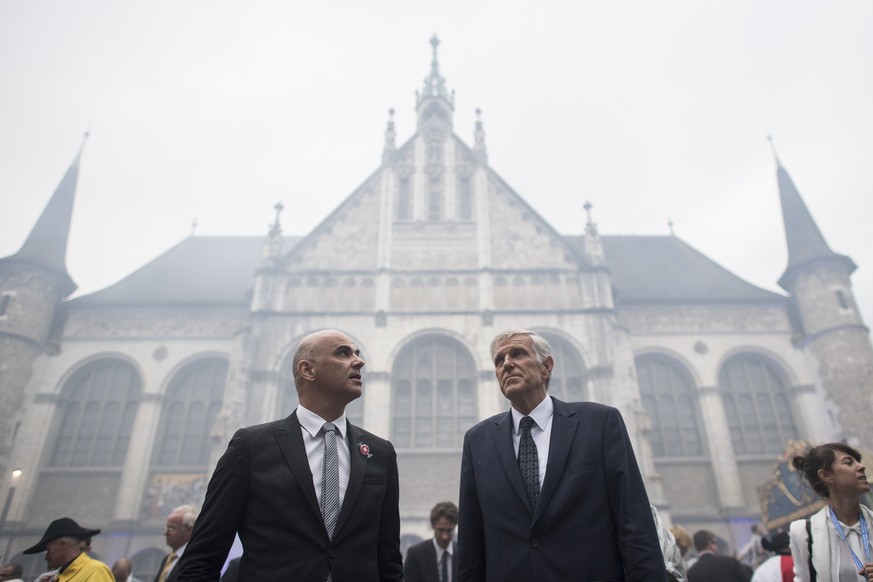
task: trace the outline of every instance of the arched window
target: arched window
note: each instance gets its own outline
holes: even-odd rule
[[[122,467],[124,462],[140,396],[141,382],[139,375],[129,363],[115,358],[106,358],[88,364],[75,372],[62,388],[59,406],[62,412],[58,431],[50,462],[52,467]]]
[[[736,455],[777,454],[783,452],[788,439],[796,439],[798,435],[791,408],[788,391],[772,363],[757,355],[746,354],[733,357],[725,363],[719,374],[719,383],[734,449]]]
[[[226,359],[211,357],[199,359],[183,367],[172,379],[168,388],[163,406],[155,465],[159,467],[180,467],[195,468],[208,466],[211,450],[210,433],[221,410],[228,368]]]
[[[580,355],[568,342],[559,336],[545,332],[536,332],[549,342],[551,347],[554,364],[548,391],[550,395],[566,402],[579,402],[587,399],[586,388],[586,380]]]
[[[392,372],[392,442],[399,448],[432,449],[457,449],[461,447],[464,433],[476,422],[476,377],[473,359],[466,349],[455,341],[441,336],[431,336],[418,339],[403,349],[398,356]]]
[[[651,421],[650,441],[655,457],[679,457],[704,455],[697,418],[698,416],[692,384],[684,367],[673,360],[659,355],[647,354],[635,359],[642,404]]]

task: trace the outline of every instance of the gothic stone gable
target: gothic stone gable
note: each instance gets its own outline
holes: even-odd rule
[[[578,270],[580,261],[572,251],[568,249],[554,229],[547,223],[518,196],[499,181],[492,179],[489,189],[492,264],[494,269],[529,270]]]
[[[377,266],[378,234],[380,226],[379,213],[379,198],[375,186],[379,177],[378,175],[365,183],[330,215],[291,252],[285,261],[285,269],[290,272],[315,270],[348,271],[375,270]]]

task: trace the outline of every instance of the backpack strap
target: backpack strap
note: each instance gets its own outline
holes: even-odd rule
[[[805,523],[806,530],[808,538],[807,542],[808,554],[808,565],[810,576],[810,582],[817,582],[817,574],[813,564],[812,555],[813,557],[813,541],[810,518],[806,518]]]

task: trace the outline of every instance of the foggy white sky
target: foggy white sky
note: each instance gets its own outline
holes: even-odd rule
[[[679,237],[752,283],[771,290],[787,264],[774,167],[766,136],[773,134],[779,154],[833,250],[851,256],[860,267],[854,278],[856,295],[869,320],[873,315],[873,238],[869,226],[873,194],[873,4],[868,0],[503,1],[335,1],[329,2],[166,0],[133,3],[113,0],[3,0],[0,11],[0,257],[19,249],[89,129],[68,250],[68,268],[82,295],[114,283],[189,235],[194,217],[201,235],[263,235],[273,218],[273,204],[282,200],[284,232],[305,235],[379,165],[388,108],[395,108],[399,144],[414,132],[414,97],[430,67],[430,35],[440,36],[440,70],[456,93],[455,131],[471,145],[476,107],[482,107],[490,164],[562,234],[580,234],[585,222],[583,203],[589,199],[603,234],[667,234],[669,216]]]

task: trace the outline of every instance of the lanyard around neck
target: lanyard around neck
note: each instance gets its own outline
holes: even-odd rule
[[[828,506],[829,515],[834,526],[842,541],[846,542],[851,554],[853,560],[859,571],[864,570],[864,565],[858,557],[848,542],[846,534],[835,514],[832,507]],[[864,548],[866,561],[871,563],[869,540],[869,536],[865,518],[861,511],[860,516],[861,535]]]

